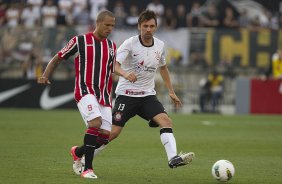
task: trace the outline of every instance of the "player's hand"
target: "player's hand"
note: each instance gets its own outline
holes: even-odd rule
[[[51,83],[47,77],[42,77],[44,76],[40,77],[39,77],[37,81],[38,84],[48,85],[52,84]]]
[[[176,107],[177,108],[181,108],[182,107],[182,103],[175,93],[169,93],[170,98],[171,98],[174,103]]]
[[[133,73],[125,73],[127,74],[123,77],[133,83],[137,81],[137,78],[135,74]]]

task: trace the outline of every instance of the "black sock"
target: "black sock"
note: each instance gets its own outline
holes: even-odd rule
[[[103,145],[105,145],[109,143],[109,135],[103,134],[99,134],[97,138],[95,149],[97,149]],[[80,159],[85,153],[85,145],[83,145],[81,146],[76,148],[75,152],[76,156],[78,156]]]
[[[95,152],[96,141],[98,136],[99,130],[99,129],[91,127],[89,128],[88,128],[84,137],[85,159],[85,167],[84,171],[88,170],[89,169],[93,169],[92,165],[94,150]]]
[[[80,158],[84,155],[85,151],[85,145],[83,145],[81,146],[76,148],[75,152],[76,156],[78,156]]]

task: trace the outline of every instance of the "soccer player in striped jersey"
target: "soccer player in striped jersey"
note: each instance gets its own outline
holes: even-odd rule
[[[79,175],[81,171],[81,177],[95,179],[97,177],[93,170],[93,156],[95,148],[108,142],[112,124],[112,112],[111,108],[112,104],[111,100],[112,82],[112,74],[114,70],[116,55],[116,44],[107,38],[113,29],[115,22],[115,18],[112,12],[104,10],[97,15],[95,31],[86,34],[73,37],[63,49],[56,54],[48,64],[42,76],[38,80],[38,84],[50,84],[49,77],[56,67],[61,61],[69,58],[70,56],[75,55],[75,80],[74,97],[77,103],[78,108],[87,127],[84,137],[84,141],[83,145],[79,147],[75,146],[71,148],[71,153],[74,162],[73,167],[74,171]],[[85,154],[85,166],[83,171],[78,170],[82,168],[81,161],[81,157]]]
[[[114,72],[120,75],[116,90],[117,97],[113,111],[113,124],[110,137],[110,141],[115,140],[121,132],[127,121],[136,115],[148,121],[150,127],[160,127],[160,138],[166,152],[168,160],[168,164],[170,168],[175,168],[189,163],[193,160],[194,156],[193,152],[177,154],[177,150],[176,141],[173,132],[172,125],[172,121],[168,116],[162,104],[158,100],[156,96],[155,85],[154,79],[158,68],[168,90],[170,97],[177,107],[181,107],[182,103],[175,93],[171,82],[169,73],[165,59],[164,42],[153,36],[157,28],[157,20],[156,15],[153,11],[145,10],[140,15],[138,21],[138,28],[140,32],[140,35],[134,36],[124,41],[124,43],[118,48],[117,55],[117,60]],[[96,150],[95,155],[105,147],[106,146],[102,146]]]

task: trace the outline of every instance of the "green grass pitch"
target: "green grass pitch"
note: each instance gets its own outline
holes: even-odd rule
[[[46,111],[30,109],[0,109],[0,156],[1,160],[0,173],[0,183],[10,184],[64,184],[92,183],[105,184],[188,184],[213,184],[220,183],[211,177],[211,167],[216,160],[227,159],[235,165],[235,176],[227,183],[240,184],[272,184],[282,183],[282,116],[265,116],[261,115],[255,116],[229,116],[197,114],[193,115],[171,114],[174,124],[174,133],[177,141],[178,151],[195,151],[196,159],[189,165],[171,170],[167,165],[167,158],[163,147],[160,142],[159,128],[149,128],[145,121],[137,117],[129,121],[121,136],[110,144],[94,161],[94,169],[99,178],[95,181],[80,178],[72,172],[72,162],[69,152],[72,145],[81,145],[85,127],[78,110],[58,110]]]

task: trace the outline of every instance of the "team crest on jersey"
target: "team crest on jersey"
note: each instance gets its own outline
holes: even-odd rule
[[[109,48],[109,53],[112,58],[114,55],[114,49],[113,48]]]
[[[116,121],[120,121],[122,117],[122,113],[120,112],[116,112],[114,115],[114,120]]]
[[[155,53],[155,57],[157,61],[160,61],[161,57],[161,55],[159,51],[156,51]]]

